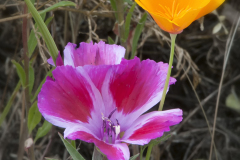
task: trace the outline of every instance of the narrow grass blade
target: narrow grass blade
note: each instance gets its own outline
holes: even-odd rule
[[[134,35],[132,44],[132,48],[131,59],[133,59],[135,55],[135,53],[137,49],[137,47],[138,41],[143,30],[145,23],[145,22],[147,18],[147,13],[144,13],[144,14],[140,20],[136,28]]]
[[[52,124],[45,120],[42,126],[42,127],[39,128],[37,132],[36,136],[34,140],[34,143],[40,138],[46,135],[50,130],[52,126]]]
[[[110,37],[108,35],[108,43],[111,44],[115,44],[114,40]]]
[[[139,153],[131,157],[130,158],[129,160],[136,160],[134,159],[138,158],[139,154]]]
[[[41,14],[51,11],[60,7],[69,6],[76,6],[76,4],[72,2],[68,1],[62,1],[60,2],[55,4],[39,12],[39,14]]]
[[[117,13],[117,8],[116,1],[114,0],[110,0],[111,6],[114,12],[115,16],[116,20],[118,16]]]
[[[18,75],[22,84],[22,86],[25,86],[26,84],[26,79],[25,72],[22,66],[14,60],[12,60],[12,63],[15,65],[17,72]]]
[[[129,11],[126,18],[125,27],[124,37],[123,42],[125,43],[128,38],[130,30],[130,24],[133,12],[135,8],[136,4],[135,2],[134,2]]]
[[[41,114],[39,111],[37,104],[37,101],[35,102],[34,103],[29,110],[28,119],[28,127],[29,133],[30,135],[32,131],[41,120],[42,115]]]
[[[63,137],[59,132],[59,135],[65,146],[69,153],[73,159],[74,160],[85,160],[81,155],[71,144],[72,143],[70,143],[65,139]]]
[[[29,67],[29,90],[30,96],[33,88],[35,77],[34,73],[34,69],[30,64]]]
[[[47,46],[51,57],[53,58],[54,62],[55,62],[58,55],[58,50],[56,45],[48,29],[45,24],[40,15],[36,9],[33,5],[30,0],[25,0],[26,4],[27,4],[28,8],[37,24],[45,42]],[[42,15],[43,13],[51,10],[47,9],[46,10],[41,12]],[[53,9],[52,7],[51,9]],[[72,3],[71,4],[72,6]]]
[[[3,111],[1,115],[0,116],[0,127],[2,123],[8,114],[13,102],[15,98],[17,93],[19,90],[21,86],[21,82],[19,79],[19,83],[18,81],[17,85],[14,90],[9,100],[8,101],[8,102]]]

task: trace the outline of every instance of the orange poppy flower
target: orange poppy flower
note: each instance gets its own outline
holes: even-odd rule
[[[193,21],[209,13],[214,10],[222,4],[225,0],[135,0],[142,8],[148,11],[159,26],[161,28],[166,31],[170,33],[175,34],[182,32],[182,30],[189,26]]]

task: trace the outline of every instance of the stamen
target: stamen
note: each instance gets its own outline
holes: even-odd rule
[[[113,114],[117,109],[116,107],[110,114],[108,117],[109,120]]]
[[[120,125],[117,119],[116,120],[116,124],[118,125],[116,125],[112,122],[110,118],[111,118],[113,114],[117,109],[116,107],[110,114],[108,117],[105,117],[102,113],[103,127],[103,135],[102,133],[103,137],[102,138],[104,142],[113,143],[115,143],[116,139],[119,138],[121,138],[117,136],[119,135],[121,131],[120,130]]]

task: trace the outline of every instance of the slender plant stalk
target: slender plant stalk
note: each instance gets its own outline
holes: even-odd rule
[[[236,34],[237,29],[240,23],[240,20],[239,13],[237,17],[239,17],[236,23],[236,25],[234,29],[232,30],[232,34],[229,35],[232,36],[228,42],[226,47],[226,51],[224,57],[224,61],[222,73],[220,83],[219,85],[217,98],[215,110],[214,119],[212,135],[210,150],[209,159],[210,160],[212,159],[212,155],[214,143],[214,138],[216,125],[217,121],[216,122],[218,111],[219,103],[221,92],[222,87],[223,83],[224,75],[225,75],[226,67],[229,57],[230,52],[233,42],[234,38]],[[217,154],[215,151],[216,155],[216,159],[217,158]]]
[[[150,143],[148,147],[148,148],[145,160],[150,160],[151,152],[153,147],[153,143]]]
[[[24,19],[23,17],[22,30],[22,36],[24,52],[24,70],[26,78],[25,78],[26,80],[24,90],[25,103],[26,117],[28,117],[28,112],[31,105],[30,101],[29,84],[29,61],[28,48],[27,44],[28,40],[28,21],[26,16]],[[29,155],[31,160],[35,160],[34,149],[34,147],[33,144],[29,150]],[[25,3],[24,9],[24,13],[27,13],[28,9],[26,4]],[[22,141],[23,143],[25,140],[25,135],[21,135],[23,136],[19,138],[23,140]],[[19,147],[24,147],[22,143],[21,142]],[[26,130],[23,134],[27,134]],[[24,125],[27,125],[27,123],[24,123]],[[26,126],[23,127],[27,128]]]
[[[172,66],[174,55],[175,42],[177,35],[178,34],[170,34],[171,40],[171,51],[170,55],[169,64],[167,76],[165,83],[163,92],[159,107],[159,109],[157,110],[162,111],[165,100],[166,95],[169,83],[170,77]]]
[[[169,83],[171,72],[173,60],[174,54],[175,42],[177,35],[178,34],[170,34],[171,40],[171,51],[170,55],[169,64],[167,76],[165,83],[163,92],[161,101],[159,107],[159,109],[157,110],[162,111],[166,95]],[[153,143],[150,143],[148,147],[146,158],[146,160],[149,160],[151,155],[151,152],[153,147]]]

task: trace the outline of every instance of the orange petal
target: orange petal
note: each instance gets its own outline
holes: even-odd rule
[[[163,5],[164,6],[169,6],[167,7],[171,6],[174,0],[135,0],[135,2],[145,10],[147,10],[149,12],[156,12],[160,10],[161,10],[161,8],[159,4]]]
[[[162,17],[157,15],[151,14],[153,18],[160,28],[165,31],[171,33],[176,34],[182,32],[182,30],[177,26],[170,21]]]
[[[196,18],[197,19],[198,19],[203,16],[211,12],[220,6],[225,0],[211,0],[208,5],[207,5],[203,8],[202,9]]]
[[[199,14],[200,10],[201,9],[194,9],[196,10],[192,10],[188,12],[182,17],[174,19],[173,22],[181,28],[178,29],[182,30],[186,28],[194,21],[195,21],[196,16]]]

